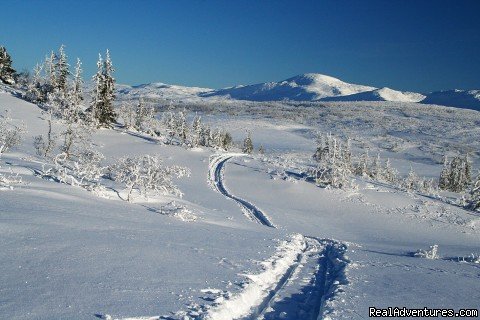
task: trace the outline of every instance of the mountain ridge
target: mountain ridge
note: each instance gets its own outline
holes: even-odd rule
[[[352,102],[359,101],[376,101],[409,102],[431,104],[471,109],[480,111],[480,90],[461,90],[457,89],[438,91],[425,94],[413,92],[395,90],[387,87],[378,88],[371,86],[348,83],[334,77],[317,73],[306,73],[275,82],[266,82],[254,84],[240,85],[218,89],[172,85],[160,82],[130,86],[126,85],[117,85],[118,93],[125,98],[137,98],[141,97],[177,101],[220,100],[271,101],[348,101]]]

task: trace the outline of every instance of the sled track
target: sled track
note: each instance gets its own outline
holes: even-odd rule
[[[345,245],[330,239],[320,239],[298,235],[295,241],[300,244],[286,250],[294,252],[281,252],[273,259],[265,262],[273,267],[267,267],[265,271],[260,274],[251,276],[251,282],[240,292],[229,301],[215,305],[207,313],[205,319],[237,319],[246,320],[263,319],[267,320],[280,319],[301,319],[316,320],[323,319],[331,311],[326,303],[333,298],[338,287],[347,284],[345,273],[345,268],[348,262],[344,255],[346,249]],[[285,266],[283,273],[276,274],[276,281],[268,282],[278,270],[274,265],[286,263],[284,256],[291,256],[290,264]],[[297,240],[301,236],[301,243]]]
[[[249,219],[258,223],[266,226],[275,228],[267,216],[261,210],[251,203],[232,194],[228,191],[224,183],[224,169],[226,162],[232,158],[232,157],[240,155],[245,156],[242,154],[227,154],[216,156],[210,160],[209,180],[215,190],[224,195],[224,196],[233,200],[239,205],[244,213]]]

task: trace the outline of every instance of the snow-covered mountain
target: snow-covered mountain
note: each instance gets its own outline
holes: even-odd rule
[[[117,85],[117,91],[119,99],[137,99],[141,97],[147,99],[173,101],[229,100],[264,101],[378,101],[405,102],[416,102],[426,104],[433,104],[471,109],[480,110],[480,90],[451,90],[435,92],[424,95],[420,93],[400,91],[385,87],[381,88],[348,83],[330,76],[314,73],[308,73],[277,82],[270,82],[248,85],[242,85],[220,89],[215,89],[196,87],[191,87],[161,83],[154,83],[131,86],[127,85]]]
[[[425,95],[417,93],[411,92],[405,92],[399,91],[384,87],[384,88],[363,92],[358,93],[350,95],[331,97],[320,99],[323,101],[382,101],[405,102],[419,102],[425,99]]]
[[[425,99],[420,102],[428,104],[433,104],[463,108],[476,110],[480,110],[480,90],[463,90],[453,89],[455,90],[450,90],[433,92],[427,95]]]
[[[374,90],[374,87],[347,83],[336,78],[330,76],[314,73],[309,73],[300,75],[278,82],[270,82],[243,86],[238,86],[216,90],[201,94],[203,97],[221,96],[229,98],[241,100],[262,101],[278,101],[282,100],[305,101],[313,101],[328,97],[332,97],[356,94],[362,92]]]
[[[212,89],[195,87],[191,87],[176,85],[171,85],[159,82],[156,83],[144,84],[132,86],[121,84],[117,86],[117,92],[122,99],[137,99],[141,97],[148,99],[166,100],[177,101],[184,100],[199,99],[199,93],[212,92]]]

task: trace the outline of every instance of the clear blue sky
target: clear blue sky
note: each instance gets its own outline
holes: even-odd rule
[[[11,54],[17,69],[31,68],[50,51],[64,43],[72,65],[76,56],[83,60],[86,78],[93,74],[98,53],[110,49],[118,82],[132,84],[155,82],[217,88],[238,84],[245,84],[281,80],[301,73],[316,72],[331,75],[349,82],[424,92],[449,88],[480,89],[480,1],[404,0],[360,1],[323,0],[303,1],[221,0],[93,1],[33,1],[4,1],[1,7],[0,45],[4,45]]]

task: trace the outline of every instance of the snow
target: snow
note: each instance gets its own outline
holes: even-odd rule
[[[423,103],[433,104],[463,108],[470,109],[480,111],[480,90],[463,90],[453,89],[455,90],[438,91],[427,94],[426,98],[421,102]]]
[[[439,155],[447,151],[478,150],[478,112],[415,103],[373,102],[332,102],[302,106],[280,102],[261,108],[257,103],[232,101],[221,105],[211,101],[220,111],[202,112],[202,118],[211,125],[227,127],[236,141],[241,141],[249,128],[256,148],[262,143],[266,154],[249,156],[203,148],[191,150],[178,146],[164,145],[153,139],[118,128],[96,131],[93,142],[105,156],[105,165],[121,157],[148,154],[161,156],[166,164],[190,167],[192,176],[176,181],[184,197],[160,196],[128,203],[112,191],[102,198],[83,189],[38,177],[35,172],[42,169],[43,159],[37,156],[32,145],[33,136],[46,133],[47,126],[38,107],[17,98],[5,87],[0,94],[0,110],[8,109],[15,123],[25,122],[27,131],[23,144],[1,156],[0,170],[18,173],[23,182],[0,192],[0,314],[7,319],[231,319],[235,318],[294,319],[367,319],[369,306],[477,308],[480,300],[479,269],[480,215],[438,198],[403,191],[364,179],[356,179],[358,189],[349,191],[319,188],[301,177],[315,149],[315,131],[352,136],[354,153],[364,147],[374,154],[392,158],[392,164],[404,175],[411,165],[423,176],[437,176],[441,168]],[[288,81],[299,87],[308,87],[321,80],[337,86],[336,80],[312,76]],[[439,245],[436,259],[415,258],[414,252],[428,251],[432,245]],[[479,168],[479,155],[472,151],[473,168]],[[260,213],[276,228],[268,227],[255,215]],[[343,93],[359,88],[346,86]]]
[[[308,73],[290,78],[279,82],[272,82],[221,89],[215,91],[202,94],[203,97],[224,96],[240,100],[265,101],[292,100],[297,101],[307,101],[318,100],[325,97],[347,95],[376,89],[373,87],[351,84],[330,76],[312,73]]]
[[[324,101],[376,101],[411,102],[419,102],[425,99],[424,95],[418,93],[397,91],[386,87],[383,88],[354,94],[332,97],[328,97],[321,100]]]

